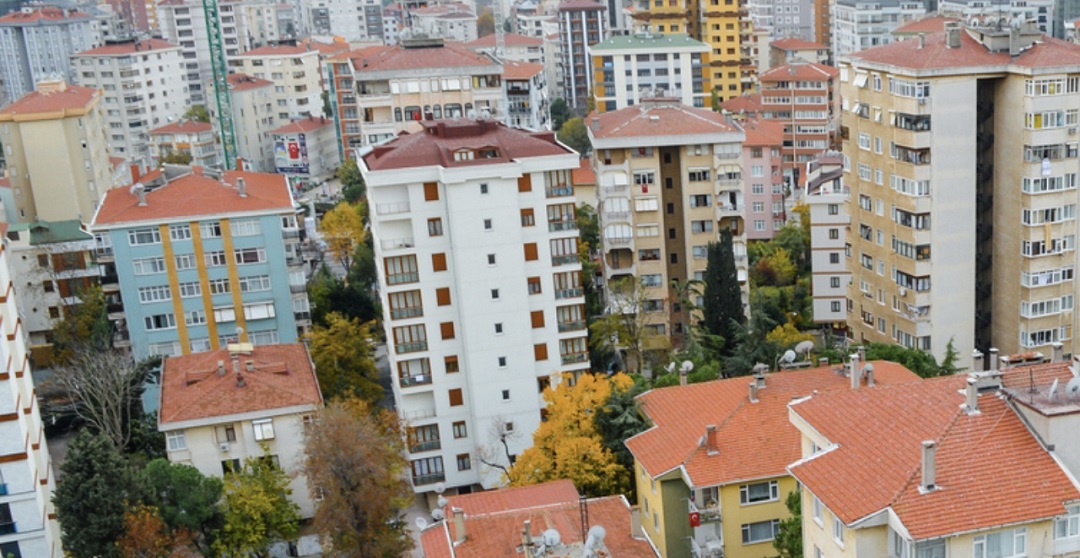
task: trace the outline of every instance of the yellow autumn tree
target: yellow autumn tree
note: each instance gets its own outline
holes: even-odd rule
[[[512,486],[524,486],[560,479],[570,479],[582,494],[592,497],[621,493],[627,489],[629,482],[628,473],[618,462],[614,454],[603,446],[603,441],[594,421],[596,412],[605,405],[614,389],[628,389],[634,382],[624,374],[607,377],[584,373],[573,386],[569,385],[569,375],[565,375],[562,384],[545,389],[543,396],[547,404],[547,420],[542,423],[533,435],[533,446],[524,451],[509,470],[507,476]]]
[[[351,268],[352,260],[358,246],[365,241],[366,233],[364,226],[364,210],[362,205],[342,202],[325,214],[322,219],[320,226],[321,233],[327,245],[327,249],[335,260],[347,271]]]
[[[785,349],[790,348],[803,341],[813,340],[813,336],[808,333],[799,331],[790,320],[788,322],[775,328],[767,334],[766,341]]]

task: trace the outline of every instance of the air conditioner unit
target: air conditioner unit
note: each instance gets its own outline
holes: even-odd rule
[[[1078,132],[1078,128],[1076,127],[1071,127],[1073,128],[1069,128],[1068,133],[1070,135],[1076,135]]]
[[[223,452],[227,452],[230,451],[230,445],[228,442],[224,442],[219,445],[219,451]]]
[[[898,291],[900,296],[904,298],[907,294],[907,289],[903,287],[900,287]]]

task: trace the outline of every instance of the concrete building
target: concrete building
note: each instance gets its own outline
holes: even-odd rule
[[[1043,370],[1017,369],[944,377],[896,385],[864,386],[856,390],[819,393],[790,403],[790,421],[799,432],[800,459],[788,468],[802,486],[803,542],[806,554],[864,557],[899,556],[1069,556],[1080,549],[1080,493],[1063,457],[1076,451],[1070,439],[1063,450],[1033,431],[1031,419],[1046,420],[1034,407],[1071,409],[1051,420],[1075,424],[1077,397],[1060,395],[1060,402],[1027,403],[1043,396],[1052,379],[1063,382],[1072,376],[1062,362],[1052,376]],[[1036,370],[1039,378],[1037,396],[1029,392]],[[994,467],[973,467],[972,463],[994,463]],[[866,467],[870,455],[878,466]],[[878,376],[877,362],[871,374]]]
[[[17,558],[43,557],[60,558],[64,557],[60,530],[52,500],[56,484],[50,455],[36,398],[26,343],[26,334],[14,296],[6,296],[0,306],[4,336],[0,348],[0,358],[6,364],[0,385],[0,410],[7,420],[0,422],[0,453],[3,494],[0,501],[0,554]],[[6,224],[0,224],[4,245],[0,250],[0,282],[5,292],[11,293],[17,289],[10,265],[11,257],[7,248]]]
[[[82,86],[102,90],[102,105],[110,150],[113,155],[125,158],[130,164],[149,165],[153,156],[148,142],[151,129],[179,119],[188,107],[188,101],[182,55],[178,46],[156,39],[132,39],[107,43],[103,46],[75,54],[71,60],[78,73],[76,80]]]
[[[275,172],[285,175],[294,187],[320,184],[332,178],[341,162],[338,142],[332,119],[310,117],[291,122],[272,131],[274,146]]]
[[[876,46],[889,44],[894,41],[892,30],[903,24],[924,17],[929,11],[924,2],[917,0],[884,0],[871,4],[856,0],[834,0],[831,11],[831,39],[832,59],[838,61],[842,56]]]
[[[107,0],[103,3],[110,7],[113,13],[121,19],[128,28],[142,34],[148,35],[158,30],[156,0]]]
[[[1053,34],[1058,18],[1055,8],[1058,3],[1054,0],[994,0],[987,2],[968,0],[939,0],[937,9],[939,13],[959,17],[962,21],[971,24],[974,17],[981,23],[990,26],[998,24],[1004,19],[1003,27],[1008,27],[1011,20],[1018,18],[1033,25],[1044,34]]]
[[[121,328],[138,360],[153,355],[180,355],[222,349],[227,343],[246,342],[262,345],[296,342],[310,320],[295,204],[284,176],[231,170],[223,175],[199,168],[167,167],[144,176],[134,187],[110,190],[90,226],[98,246],[99,261],[104,264],[102,281],[105,292],[119,292],[123,300],[126,324]]]
[[[376,0],[351,1],[347,0],[304,0],[299,3],[304,31],[314,35],[329,35],[342,37],[346,42],[376,40],[382,39],[385,33],[382,4]]]
[[[273,82],[238,73],[228,75],[228,80],[236,141],[237,155],[245,161],[245,169],[268,173],[274,169],[272,137],[270,133],[280,125],[277,115],[278,111],[275,101],[276,90]],[[215,121],[217,113],[216,106],[210,105],[211,122]]]
[[[462,42],[470,42],[478,39],[477,24],[477,15],[473,9],[466,5],[459,2],[450,2],[443,4],[435,4],[420,8],[411,11],[414,31],[423,33],[430,37],[439,37],[449,41]]]
[[[808,41],[796,38],[776,39],[769,43],[769,68],[777,67],[800,62],[812,64],[830,65],[830,48],[824,44]]]
[[[555,141],[552,132],[530,133],[487,120],[421,121],[422,130],[360,152],[358,162],[366,183],[384,319],[396,408],[409,427],[408,453],[414,490],[431,493],[438,482],[467,491],[477,484],[489,489],[501,483],[502,470],[483,464],[483,460],[507,466],[507,455],[517,455],[531,445],[531,433],[540,425],[543,387],[559,383],[562,373],[578,374],[589,370],[589,361],[571,171],[579,166],[577,154]]]
[[[203,353],[165,358],[162,371],[160,410],[157,429],[165,434],[167,455],[170,462],[193,466],[206,476],[221,478],[227,473],[240,469],[247,458],[262,458],[266,446],[275,463],[291,476],[289,499],[299,506],[300,517],[307,519],[315,515],[315,503],[303,472],[305,434],[323,403],[314,368],[305,345],[301,343],[256,346],[237,344]]]
[[[150,130],[149,134],[151,166],[156,167],[163,162],[176,162],[175,157],[190,156],[190,165],[214,168],[220,168],[222,164],[217,143],[217,138],[212,124],[189,120],[182,120]]]
[[[112,187],[112,167],[107,150],[101,91],[67,84],[62,81],[44,81],[38,83],[37,89],[0,110],[0,142],[4,147],[7,172],[9,176],[19,222],[80,220],[89,221],[106,191]]]
[[[782,170],[782,153],[784,142],[784,124],[780,121],[764,119],[759,120],[747,119],[741,125],[746,134],[742,152],[742,168],[746,171],[744,183],[744,204],[746,208],[746,240],[769,240],[786,224],[785,203],[787,199],[784,192],[785,182]]]
[[[678,98],[682,104],[695,107],[704,107],[711,101],[712,89],[709,70],[710,50],[708,45],[684,35],[657,35],[650,33],[637,33],[632,35],[614,35],[588,49],[594,70],[593,85],[596,110],[602,112],[617,110],[641,103],[643,99],[661,97]]]
[[[406,40],[400,45],[363,49],[335,56],[328,61],[332,80],[332,99],[343,151],[384,141],[404,132],[414,132],[422,129],[419,121],[429,114],[435,119],[486,116],[501,119],[505,116],[501,106],[503,94],[503,65],[487,54],[474,52],[456,43],[445,43],[440,39]]]
[[[945,32],[863,51],[841,61],[841,93],[844,100],[844,183],[851,188],[851,203],[849,321],[854,339],[896,343],[930,352],[941,360],[950,341],[961,357],[960,366],[967,366],[973,349],[999,348],[1004,354],[1043,351],[1059,341],[1076,354],[1073,270],[1076,264],[1075,238],[1077,104],[1080,100],[1080,46],[1044,36],[1033,29],[962,28],[952,23]]]
[[[320,71],[319,52],[304,46],[279,45],[256,48],[230,58],[229,65],[235,72],[248,75],[258,79],[265,79],[273,82],[273,99],[276,121],[281,122],[313,116],[322,116],[322,75]]]
[[[840,122],[841,107],[837,69],[828,65],[795,63],[770,69],[759,76],[761,91],[761,109],[763,118],[784,121],[784,149],[781,155],[783,170],[789,193],[793,194],[802,182],[799,175],[806,164],[823,152],[833,147]]]
[[[807,41],[812,41],[816,38],[815,34],[816,30],[814,13],[816,8],[814,0],[746,0],[747,17],[755,31],[763,30],[767,32],[770,38],[777,39],[792,38]]]
[[[207,33],[205,16],[201,4],[187,0],[158,0],[156,5],[158,14],[158,23],[162,38],[172,44],[180,46],[185,80],[190,104],[212,105],[213,91],[209,88],[212,81],[212,68],[210,64],[209,39]]]
[[[784,499],[799,486],[787,471],[788,465],[801,457],[798,429],[788,420],[788,404],[813,394],[851,391],[851,381],[828,366],[763,374],[749,378],[749,391],[746,377],[655,389],[636,398],[653,427],[625,441],[634,458],[634,477],[645,535],[664,558],[766,558],[776,554],[773,542],[780,521],[790,517]],[[916,375],[900,365],[883,361],[873,362],[874,378],[870,384],[901,385],[920,381]]]
[[[99,46],[101,42],[99,29],[93,16],[79,11],[48,6],[26,6],[0,17],[0,76],[3,82],[6,103],[14,101],[35,90],[35,85],[41,81],[60,78],[71,83],[76,76],[69,58],[74,54]]]
[[[516,61],[546,65],[542,39],[536,37],[523,35],[515,33],[506,33],[504,37],[504,46],[501,59],[505,61]],[[464,46],[474,51],[495,55],[495,34],[489,34],[472,41],[467,42]]]
[[[510,126],[533,131],[549,130],[551,127],[549,95],[544,66],[540,64],[512,61],[506,61],[504,65],[503,84],[508,105],[504,123]]]
[[[846,338],[848,305],[847,295],[851,282],[852,273],[848,267],[846,255],[847,231],[851,223],[848,188],[843,184],[843,155],[829,154],[820,157],[807,165],[806,181],[803,199],[808,206],[810,223],[813,311],[814,322],[829,327]]]
[[[683,106],[673,99],[657,99],[616,111],[588,115],[586,123],[593,148],[593,165],[597,176],[600,206],[598,212],[605,284],[610,290],[611,283],[636,276],[650,298],[648,324],[652,333],[680,344],[691,316],[674,301],[672,283],[704,278],[708,243],[717,241],[720,230],[729,229],[733,236],[736,264],[745,302],[748,297],[744,189],[744,170],[740,162],[745,135],[742,129],[711,110]]]
[[[559,61],[562,71],[561,96],[571,108],[584,110],[593,88],[593,69],[588,47],[601,42],[609,35],[606,6],[592,0],[568,0],[558,4],[559,38]]]

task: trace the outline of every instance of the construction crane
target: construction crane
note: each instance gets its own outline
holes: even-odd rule
[[[213,87],[217,111],[217,117],[223,153],[223,168],[228,169],[239,168],[239,165],[228,83],[228,69],[226,61],[225,49],[217,0],[202,0],[203,11],[205,15],[213,74]]]

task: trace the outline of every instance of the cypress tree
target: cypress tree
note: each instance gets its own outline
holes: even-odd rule
[[[719,242],[709,243],[705,282],[702,326],[706,335],[718,339],[722,342],[721,355],[728,356],[733,352],[736,326],[746,323],[735,264],[731,230],[725,229],[720,231]]]

